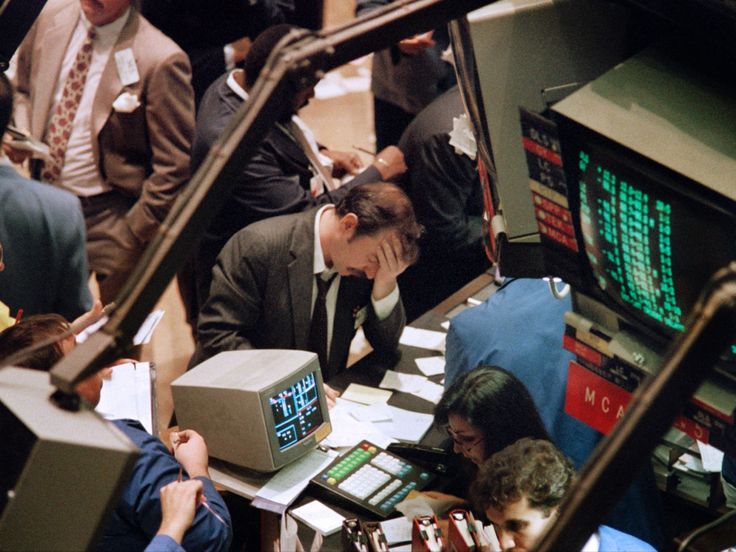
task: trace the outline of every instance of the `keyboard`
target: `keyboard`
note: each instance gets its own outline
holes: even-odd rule
[[[386,518],[395,511],[395,506],[405,498],[410,491],[422,489],[435,478],[430,471],[403,459],[367,441],[362,441],[332,463],[319,474],[313,478],[312,482],[347,501],[382,518]]]

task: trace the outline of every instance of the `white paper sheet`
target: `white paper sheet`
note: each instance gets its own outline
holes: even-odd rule
[[[389,546],[400,543],[411,542],[412,538],[412,521],[408,518],[406,516],[384,521],[380,523],[382,529],[389,545]]]
[[[439,332],[431,330],[420,329],[406,326],[400,339],[400,343],[405,345],[444,352],[445,348],[445,342],[446,334],[443,332]]]
[[[165,310],[159,309],[151,312],[147,317],[132,340],[134,345],[146,344],[150,342],[153,333],[163,317]]]
[[[100,400],[95,410],[107,419],[131,419],[140,421],[146,430],[154,436],[158,432],[154,432],[153,415],[153,386],[150,363],[141,362],[139,363],[129,363],[113,366],[111,378],[103,381]]]
[[[389,389],[393,389],[407,393],[415,393],[422,389],[424,384],[428,379],[424,376],[397,372],[392,370],[387,370],[379,386],[380,388]]]
[[[333,430],[327,438],[322,441],[323,446],[335,448],[343,448],[355,446],[361,441],[365,439],[381,447],[385,448],[395,440],[375,426],[373,423],[357,420],[352,413],[354,409],[364,408],[362,405],[338,398],[335,406],[330,411],[330,417]]]
[[[414,360],[419,370],[427,377],[445,373],[445,356],[433,356],[431,357],[418,358]]]
[[[318,449],[314,450],[282,469],[259,490],[251,504],[255,507],[276,513],[280,515],[284,513],[288,507],[308,484],[310,479],[327,466],[334,459],[335,454],[326,453]]]
[[[428,380],[427,379],[422,386],[415,394],[417,396],[435,404],[438,404],[444,392],[444,388],[443,386]]]
[[[323,536],[328,536],[338,531],[342,528],[342,523],[346,518],[324,504],[317,500],[313,500],[297,508],[290,510],[289,514],[298,520],[306,524],[314,530],[320,532]]]
[[[718,449],[710,445],[697,441],[696,442],[700,454],[703,467],[706,471],[714,473],[720,473],[721,470],[724,453]]]
[[[351,383],[343,393],[341,397],[346,400],[368,405],[379,403],[386,403],[393,394],[389,391],[353,383]]]
[[[389,405],[392,415],[392,421],[388,422],[375,422],[373,425],[384,433],[394,438],[405,442],[416,443],[420,441],[432,424],[433,418],[432,414],[427,414],[410,411]]]

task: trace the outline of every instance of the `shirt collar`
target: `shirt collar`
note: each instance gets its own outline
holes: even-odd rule
[[[320,220],[323,213],[328,209],[334,209],[334,205],[329,204],[323,206],[316,212],[315,219],[314,246],[314,254],[313,273],[318,274],[325,273],[329,274],[334,273],[334,269],[328,268],[325,262],[324,254],[322,248],[320,238]]]
[[[236,72],[244,73],[242,69],[233,69],[229,74],[227,78],[227,84],[231,90],[243,100],[246,101],[248,100],[249,96],[247,92],[237,81],[235,77]]]
[[[108,24],[102,26],[94,27],[96,36],[99,41],[106,42],[111,40],[115,41],[120,33],[120,32],[127,21],[131,11],[131,8],[127,8],[125,12],[120,17]],[[89,31],[93,26],[86,17],[83,11],[80,11],[81,20],[85,30]]]

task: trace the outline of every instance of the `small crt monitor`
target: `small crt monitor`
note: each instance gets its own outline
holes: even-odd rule
[[[296,350],[261,349],[222,352],[202,363],[172,382],[172,391],[178,423],[182,429],[194,429],[205,438],[210,455],[239,466],[261,472],[270,472],[280,468],[311,450],[332,431],[318,359],[315,353]]]

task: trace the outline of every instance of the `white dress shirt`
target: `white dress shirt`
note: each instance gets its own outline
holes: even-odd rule
[[[111,23],[95,28],[96,35],[93,44],[93,51],[83,93],[73,123],[58,184],[79,196],[90,196],[108,192],[112,188],[103,181],[94,159],[92,144],[93,137],[91,116],[93,103],[103,71],[108,61],[118,37],[130,14],[129,8],[123,15]],[[63,59],[60,73],[55,88],[52,107],[50,111],[47,126],[55,109],[61,98],[65,81],[79,50],[86,38],[91,24],[81,12],[80,18],[69,42]]]

